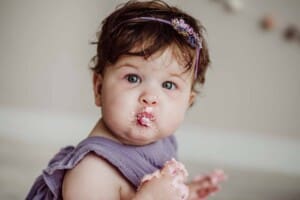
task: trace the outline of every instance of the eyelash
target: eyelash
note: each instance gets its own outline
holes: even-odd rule
[[[129,74],[125,76],[125,77],[129,83],[134,83],[141,82],[141,79],[138,75],[134,74]],[[131,78],[136,78],[134,79],[136,81],[133,81],[133,79]]]
[[[126,80],[130,83],[134,84],[135,83],[139,83],[141,82],[141,78],[138,75],[134,74],[129,74],[125,76]],[[162,83],[162,87],[168,90],[174,90],[178,88],[177,84],[171,81],[166,81]]]
[[[162,87],[168,89],[168,90],[172,90],[177,89],[177,86],[174,82],[170,81],[166,81],[162,83]],[[167,87],[166,83],[167,84],[171,84],[171,88]]]

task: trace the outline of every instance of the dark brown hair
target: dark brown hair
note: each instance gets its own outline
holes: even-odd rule
[[[202,40],[202,48],[200,52],[197,75],[194,83],[204,84],[205,80],[205,73],[210,61],[207,45],[203,33],[205,30],[201,23],[186,13],[175,7],[170,6],[166,3],[160,0],[148,1],[141,1],[131,0],[126,3],[119,6],[116,10],[103,20],[101,30],[97,33],[98,41],[93,44],[97,44],[97,54],[92,59],[94,66],[90,68],[95,72],[102,74],[106,66],[113,64],[123,55],[135,55],[147,57],[160,50],[163,50],[173,44],[179,51],[180,55],[186,62],[187,70],[191,69],[194,65],[196,54],[196,49],[191,46],[182,35],[181,35],[170,25],[154,21],[145,21],[139,22],[135,20],[130,20],[142,17],[153,17],[168,20],[175,18],[185,19],[183,20],[192,27]],[[139,51],[135,51],[138,47]]]

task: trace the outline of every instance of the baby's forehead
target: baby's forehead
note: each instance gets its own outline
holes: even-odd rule
[[[130,50],[128,55],[137,55],[145,60],[150,61],[157,60],[163,62],[164,65],[167,66],[174,64],[175,64],[182,67],[181,68],[185,71],[189,71],[190,67],[192,64],[194,60],[194,52],[191,52],[190,49],[183,49],[179,47],[179,46],[175,44],[171,44],[167,46],[161,48],[155,51],[151,52],[152,53],[147,52],[147,44],[143,43],[145,44],[136,45]],[[127,57],[131,59],[133,58]],[[127,54],[124,55],[127,56]]]
[[[192,70],[187,68],[186,63],[187,65],[187,62],[182,60],[183,59],[175,55],[171,48],[167,48],[169,49],[162,50],[154,53],[150,56],[148,57],[133,55],[122,55],[118,60],[115,66],[115,67],[119,68],[126,67],[134,68],[140,71],[154,70],[158,70],[159,72],[164,73],[179,75],[188,76]]]

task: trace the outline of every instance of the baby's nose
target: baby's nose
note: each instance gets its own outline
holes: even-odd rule
[[[145,104],[143,105],[153,106],[157,104],[158,103],[158,99],[156,95],[146,94],[145,94],[141,96],[140,99],[140,103]]]

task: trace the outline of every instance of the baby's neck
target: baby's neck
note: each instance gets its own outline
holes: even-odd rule
[[[103,121],[103,119],[99,119],[99,120],[96,124],[95,126],[90,133],[88,137],[97,136],[99,136],[107,138],[120,143],[120,141],[115,137],[114,136],[109,129],[108,129]]]

